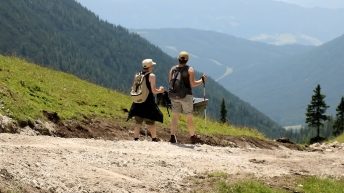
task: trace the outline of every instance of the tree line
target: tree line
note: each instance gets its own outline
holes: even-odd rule
[[[309,143],[320,142],[325,140],[329,138],[336,137],[344,133],[344,97],[342,97],[336,109],[336,116],[334,117],[326,114],[326,110],[330,107],[326,104],[325,97],[327,96],[321,93],[321,87],[319,83],[313,91],[314,92],[311,98],[310,104],[308,104],[305,115],[307,116],[305,122],[307,125],[299,130],[293,131],[295,130],[289,130],[286,132],[286,136],[291,139],[295,142],[300,143]]]

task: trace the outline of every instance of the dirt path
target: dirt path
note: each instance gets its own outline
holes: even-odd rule
[[[0,179],[12,180],[22,184],[26,184],[43,192],[125,192],[137,193],[154,192],[187,192],[190,186],[186,178],[207,172],[221,171],[231,174],[249,173],[259,177],[272,177],[276,176],[300,174],[323,176],[344,177],[344,146],[322,148],[322,150],[310,152],[306,151],[297,151],[284,148],[277,148],[273,150],[250,148],[215,147],[207,145],[175,145],[165,142],[158,143],[145,141],[111,141],[88,139],[69,139],[45,136],[31,136],[12,134],[0,134]]]

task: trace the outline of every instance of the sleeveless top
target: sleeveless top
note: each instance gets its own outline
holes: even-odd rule
[[[189,75],[188,71],[190,67],[191,66],[186,65],[182,67],[180,67],[177,65],[171,68],[171,72],[176,70],[179,71],[180,71],[181,75],[181,80],[182,80],[184,84],[186,89],[187,89],[187,95],[192,95],[192,89],[190,83]],[[172,76],[171,78],[173,78]]]
[[[148,97],[147,98],[145,102],[141,103],[132,103],[128,116],[128,120],[133,117],[138,116],[142,118],[150,119],[150,120],[154,121],[163,122],[163,115],[155,101],[155,97],[152,91],[152,89],[149,80],[150,73],[148,73],[145,80],[146,80],[146,84],[149,91]]]

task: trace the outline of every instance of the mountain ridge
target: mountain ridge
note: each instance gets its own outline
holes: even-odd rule
[[[167,45],[175,49],[186,48],[195,56],[190,61],[191,63],[209,74],[227,89],[236,94],[270,116],[276,121],[283,125],[294,125],[304,123],[304,114],[306,107],[310,100],[312,91],[317,84],[323,84],[324,94],[328,96],[329,104],[333,107],[328,112],[333,113],[334,106],[337,106],[342,93],[344,93],[343,88],[340,84],[342,79],[340,73],[344,73],[342,70],[343,57],[340,53],[344,44],[341,36],[321,46],[316,47],[306,46],[285,46],[281,47],[244,40],[216,32],[190,29],[169,29],[151,30],[146,29],[142,30],[137,30],[138,33],[162,48],[167,54],[174,55],[175,51],[167,47]],[[337,78],[337,84],[330,79]],[[311,78],[306,83],[307,76],[311,76]],[[223,76],[226,71],[227,67],[227,76]]]

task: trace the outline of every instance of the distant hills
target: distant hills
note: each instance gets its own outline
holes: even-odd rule
[[[344,41],[342,36],[321,46],[317,47],[295,45],[287,46],[276,46],[250,41],[220,33],[207,31],[188,29],[162,29],[154,30],[143,29],[135,31],[154,43],[172,56],[176,54],[176,50],[183,49],[190,50],[193,57],[191,61],[193,65],[198,67],[200,70],[209,74],[227,89],[247,101],[278,122],[283,125],[291,125],[304,123],[304,115],[306,107],[311,99],[312,91],[317,84],[321,84],[323,91],[326,96],[326,102],[332,107],[329,113],[334,112],[335,107],[339,104],[340,98],[344,93],[344,67],[344,60],[342,52],[344,45]]]
[[[176,59],[169,56],[140,36],[134,33],[129,33],[127,29],[107,23],[101,20],[94,14],[83,7],[75,1],[67,0],[39,0],[35,1],[23,0],[18,2],[10,1],[0,1],[0,53],[6,55],[13,55],[25,58],[38,64],[73,74],[81,78],[103,86],[124,92],[128,92],[134,73],[139,70],[142,59],[147,58],[153,58],[158,62],[156,73],[158,77],[158,84],[166,85],[167,73],[171,66],[176,63]],[[280,136],[283,131],[280,126],[250,105],[229,92],[211,78],[207,84],[207,95],[210,99],[208,109],[209,115],[215,119],[219,116],[220,105],[222,98],[226,99],[229,112],[228,118],[232,124],[256,128],[270,137]],[[195,91],[196,95],[201,96],[202,92],[201,88]]]
[[[189,28],[221,32],[243,38],[280,45],[293,44],[318,45],[341,35],[344,31],[344,9],[305,8],[299,6],[271,0],[261,0],[257,1],[253,0],[189,0],[158,1],[154,0],[110,0],[77,0],[101,17],[112,23],[119,24],[128,28],[133,29],[185,28]]]

